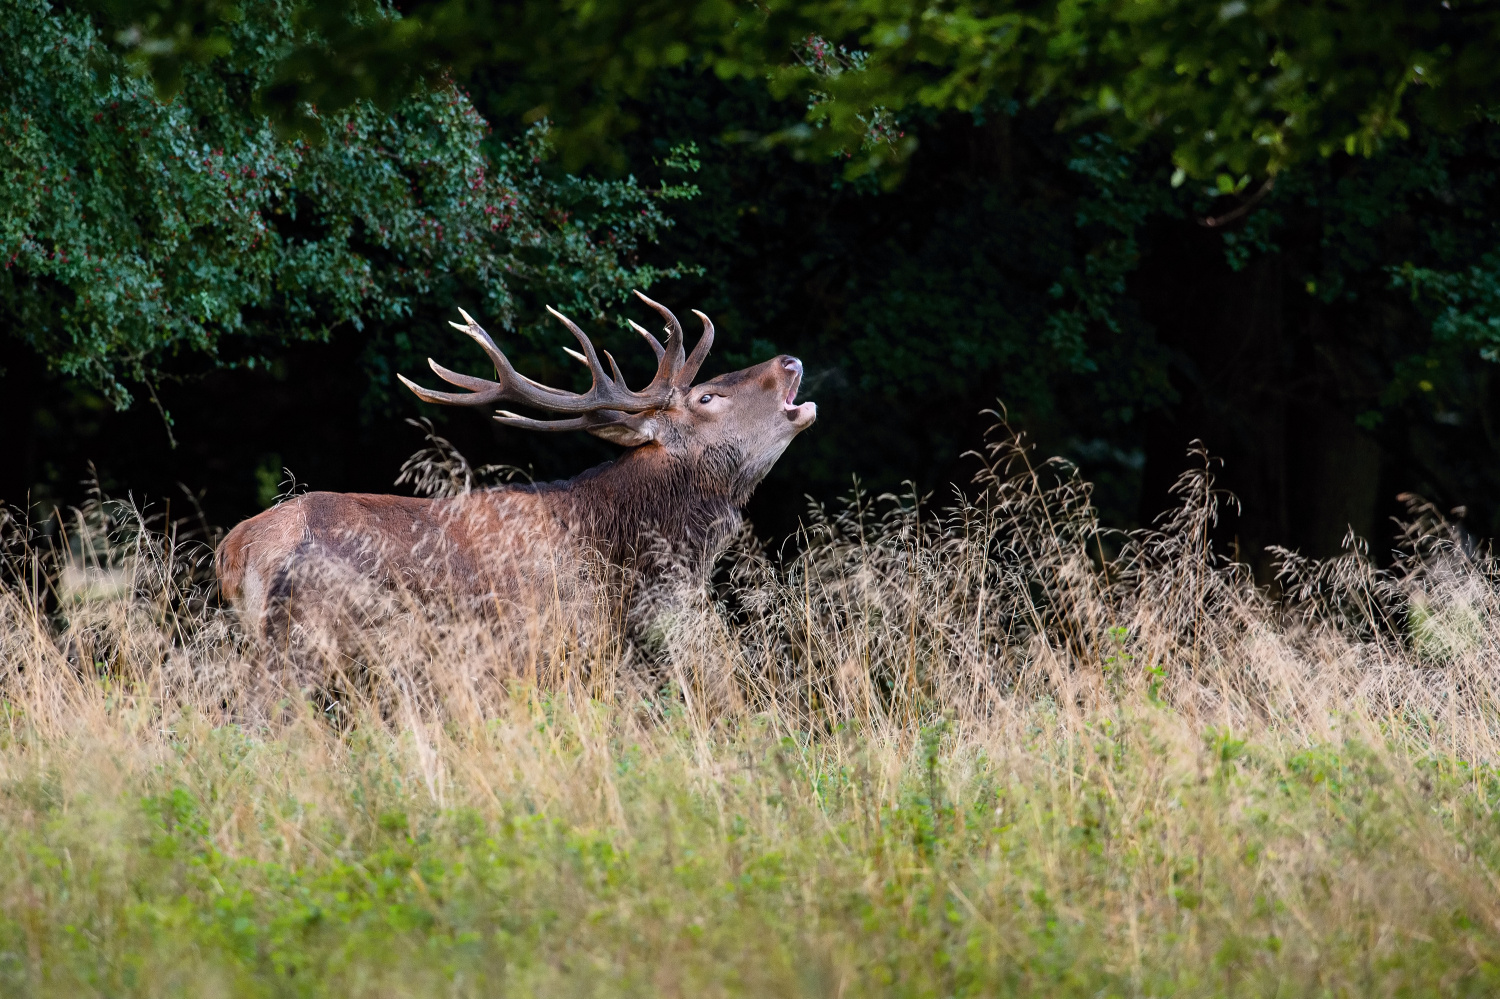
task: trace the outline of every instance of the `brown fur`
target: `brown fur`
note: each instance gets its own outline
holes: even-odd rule
[[[596,553],[615,568],[652,571],[659,555],[704,566],[739,526],[742,505],[791,439],[817,417],[813,404],[790,405],[802,375],[800,361],[782,357],[676,392],[668,406],[630,417],[631,431],[651,438],[615,460],[562,482],[497,488],[439,500],[363,494],[313,493],[298,497],[242,522],[221,542],[216,561],[221,591],[255,632],[264,632],[273,606],[306,603],[337,582],[298,574],[312,563],[334,564],[372,583],[450,599],[511,600],[530,588],[558,586],[560,578],[576,578],[577,565]]]

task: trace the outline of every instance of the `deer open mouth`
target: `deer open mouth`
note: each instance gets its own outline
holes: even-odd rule
[[[799,408],[795,400],[796,395],[799,389],[803,376],[804,371],[802,363],[796,357],[787,357],[783,359],[782,364],[791,374],[791,380],[784,398],[783,407],[785,411],[793,411]]]
[[[786,358],[782,364],[792,373],[791,381],[783,401],[783,410],[791,421],[801,427],[809,424],[816,418],[817,408],[815,403],[807,402],[799,404],[795,401],[803,376],[803,365],[797,358]]]

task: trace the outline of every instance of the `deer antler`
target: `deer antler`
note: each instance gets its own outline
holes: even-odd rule
[[[595,414],[608,413],[636,413],[668,406],[675,391],[690,387],[712,344],[715,333],[711,321],[695,309],[705,329],[691,355],[685,358],[683,329],[669,309],[637,291],[635,295],[665,318],[668,335],[665,347],[649,332],[633,323],[657,355],[659,365],[651,382],[641,393],[628,389],[613,357],[604,351],[610,370],[606,373],[590,340],[578,326],[549,305],[548,311],[573,333],[583,353],[563,348],[588,366],[594,382],[586,393],[573,393],[543,385],[518,373],[488,335],[464,310],[458,310],[465,323],[449,323],[480,344],[495,366],[497,379],[493,381],[453,372],[429,358],[429,366],[444,381],[470,391],[455,393],[427,390],[398,373],[399,381],[425,402],[450,405],[477,406],[511,402],[554,413],[582,414],[568,420],[536,420],[500,409],[495,418],[505,424],[527,429],[548,430],[586,429],[613,421]]]

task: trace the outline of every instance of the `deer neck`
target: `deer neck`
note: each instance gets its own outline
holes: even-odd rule
[[[569,483],[566,490],[555,494],[569,506],[569,520],[578,534],[601,546],[612,560],[645,565],[653,552],[696,561],[714,556],[739,529],[744,501],[734,476],[736,456],[710,454],[688,458],[670,455],[660,446],[648,445],[632,449],[615,461],[584,473]]]

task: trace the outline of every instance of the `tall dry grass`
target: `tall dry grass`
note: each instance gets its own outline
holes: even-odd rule
[[[1500,573],[1431,509],[1414,506],[1393,566],[1379,569],[1360,542],[1325,563],[1281,553],[1279,585],[1269,590],[1217,554],[1209,538],[1222,503],[1201,449],[1176,487],[1179,506],[1153,529],[1122,535],[1102,531],[1075,470],[1043,462],[1002,428],[984,452],[976,490],[941,509],[917,498],[852,496],[835,511],[813,510],[797,553],[779,557],[742,538],[711,581],[684,577],[650,594],[540,598],[520,618],[501,621],[392,594],[354,633],[301,635],[297,651],[319,671],[282,669],[283,656],[245,638],[212,594],[207,545],[126,505],[96,501],[57,526],[47,547],[22,523],[9,521],[0,609],[0,984],[28,994],[538,993],[1486,994],[1500,972],[1496,740]],[[467,488],[473,478],[450,467],[433,488]]]

